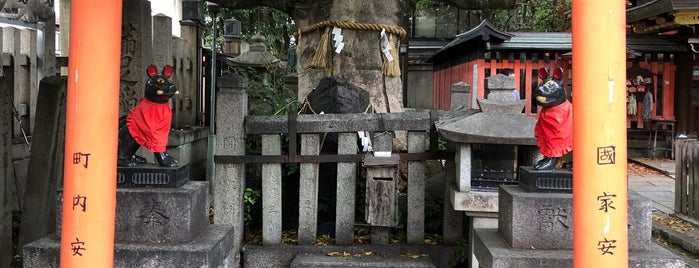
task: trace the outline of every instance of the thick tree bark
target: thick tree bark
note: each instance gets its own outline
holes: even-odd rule
[[[370,99],[376,112],[402,112],[402,89],[400,76],[387,76],[382,73],[383,64],[380,31],[342,29],[344,48],[339,55],[329,50],[326,68],[311,67],[312,61],[317,49],[325,49],[318,47],[324,28],[301,35],[298,41],[299,57],[299,99],[303,100],[306,95],[315,87],[323,76],[338,76],[370,92]],[[348,21],[371,24],[383,24],[393,26],[405,25],[409,16],[410,7],[415,5],[416,0],[388,0],[384,1],[366,0],[212,0],[223,8],[243,9],[258,6],[267,6],[281,10],[292,16],[299,30],[323,21]],[[513,6],[515,0],[442,0],[461,8],[470,9],[495,8]],[[399,50],[400,37],[392,35],[394,49]]]

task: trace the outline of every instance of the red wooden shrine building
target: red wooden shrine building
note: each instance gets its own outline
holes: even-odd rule
[[[517,32],[508,32],[500,31],[486,20],[470,30],[461,34],[430,57],[427,61],[433,63],[433,109],[449,110],[450,105],[451,85],[458,82],[464,82],[472,86],[472,94],[477,94],[477,98],[484,98],[487,94],[484,89],[484,79],[500,72],[504,69],[514,69],[516,83],[520,98],[526,100],[525,114],[536,117],[538,108],[532,100],[532,89],[538,86],[536,71],[540,68],[563,68],[565,74],[564,79],[570,96],[574,97],[576,88],[571,88],[573,78],[570,70],[573,66],[571,59],[572,44],[571,33]],[[687,57],[687,43],[682,43],[660,35],[647,35],[628,33],[627,38],[627,126],[633,133],[633,129],[648,129],[656,122],[672,122],[674,127],[676,107],[677,63],[678,57]],[[652,102],[652,106],[646,106]]]

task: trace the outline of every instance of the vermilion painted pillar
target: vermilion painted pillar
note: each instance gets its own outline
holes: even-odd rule
[[[573,19],[573,56],[572,60],[574,120],[574,140],[573,203],[574,223],[573,252],[574,268],[602,267],[628,267],[627,202],[627,159],[625,97],[625,1],[617,0],[572,0]]]
[[[113,267],[116,195],[116,168],[121,34],[122,0],[72,0],[70,16],[70,38],[66,124],[66,136],[64,162],[64,183],[62,209],[61,251],[60,260],[61,267]]]

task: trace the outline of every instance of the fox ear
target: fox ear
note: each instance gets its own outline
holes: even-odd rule
[[[547,76],[548,78],[548,71],[547,69],[542,67],[538,69],[538,78],[542,80],[544,80]]]
[[[169,65],[167,65],[163,67],[162,74],[168,78],[170,78],[174,71],[173,67]]]
[[[147,68],[147,75],[152,78],[153,77],[156,75],[157,75],[157,68],[156,66],[151,64]]]
[[[559,67],[559,68],[554,69],[553,76],[554,79],[557,80],[561,80],[563,76],[563,69]]]

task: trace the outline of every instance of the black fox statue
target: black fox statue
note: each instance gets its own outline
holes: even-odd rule
[[[538,70],[538,76],[542,81],[539,87],[534,90],[534,95],[537,105],[542,106],[535,128],[535,136],[537,140],[537,146],[544,157],[533,166],[537,170],[553,170],[559,158],[573,149],[573,139],[572,135],[573,119],[573,114],[572,105],[568,100],[564,84],[562,81],[563,75],[563,68],[555,68],[552,75],[545,67]]]
[[[178,167],[178,161],[165,152],[172,118],[172,113],[168,100],[179,93],[176,87],[169,79],[174,71],[171,65],[164,66],[160,74],[155,65],[149,65],[147,69],[148,78],[145,84],[144,96],[128,114],[119,119],[118,150],[117,165],[121,167],[133,167],[137,165],[146,163],[146,159],[135,154],[138,149],[142,146],[152,151],[159,166],[166,167]]]

